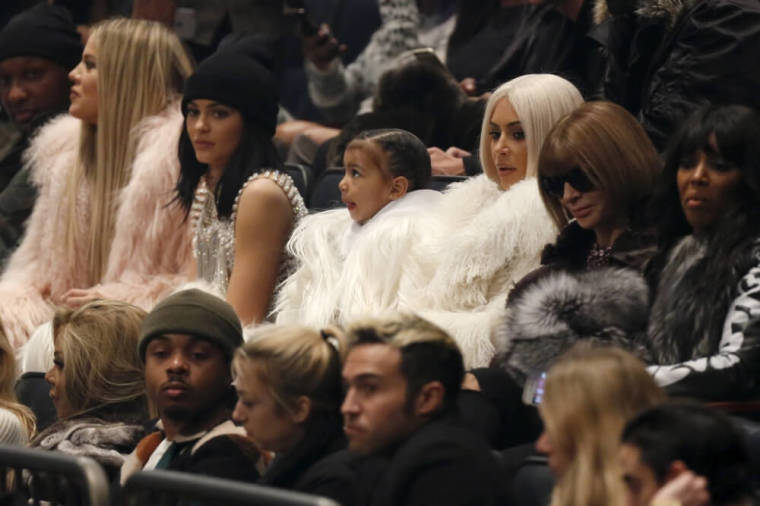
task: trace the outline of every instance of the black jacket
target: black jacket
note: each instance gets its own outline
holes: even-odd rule
[[[571,271],[585,271],[588,256],[595,242],[595,236],[593,231],[584,229],[575,222],[571,222],[560,233],[555,243],[545,247],[541,257],[541,266],[528,274],[516,284],[510,293],[507,304],[518,298],[525,289],[549,274],[560,270]],[[645,228],[640,230],[626,230],[620,235],[612,246],[609,262],[609,267],[629,268],[643,273],[648,261],[655,255],[657,249],[655,231]]]
[[[639,115],[644,127],[658,149],[662,150],[673,131],[696,106],[707,104],[743,104],[756,108],[760,107],[760,67],[757,63],[757,56],[760,51],[760,3],[755,0],[641,0],[635,15],[629,14],[620,16],[608,25],[607,46],[609,61],[605,85],[606,97],[627,107],[633,113]]]
[[[446,417],[426,423],[393,451],[386,471],[376,487],[371,504],[375,506],[395,506],[434,505],[447,506],[470,505],[486,506],[506,504],[505,493],[503,489],[503,472],[500,463],[485,442],[468,429],[464,428],[453,417]]]
[[[344,505],[357,504],[357,482],[356,469],[352,464],[352,457],[343,451],[347,443],[342,428],[342,420],[337,412],[334,416],[323,416],[311,421],[302,440],[289,452],[276,457],[260,480],[260,484],[283,488],[330,498]]]
[[[695,397],[703,400],[724,401],[755,399],[760,391],[760,237],[747,236],[738,244],[727,248],[723,237],[713,237],[702,241],[687,235],[668,253],[666,266],[651,280],[656,280],[656,292],[651,310],[646,343],[657,366],[652,371],[657,382],[665,388],[671,396]]]

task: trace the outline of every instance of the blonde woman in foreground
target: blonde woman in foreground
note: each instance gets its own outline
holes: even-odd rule
[[[643,363],[632,355],[620,349],[610,347],[592,348],[581,343],[563,355],[549,370],[545,386],[545,393],[539,410],[545,429],[536,443],[536,449],[548,456],[549,466],[557,481],[551,497],[551,506],[624,506],[625,490],[617,460],[619,442],[624,425],[640,411],[664,402],[666,396],[647,372]]]

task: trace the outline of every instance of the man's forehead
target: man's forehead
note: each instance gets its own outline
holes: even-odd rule
[[[54,67],[52,68],[60,67],[61,70],[66,71],[61,65],[54,61],[43,57],[31,55],[23,55],[17,56],[10,57],[0,60],[0,70],[9,71],[19,68],[32,66],[39,67]]]
[[[353,347],[349,352],[344,365],[343,372],[343,376],[348,379],[360,376],[372,376],[385,377],[400,374],[401,353],[398,349],[388,345],[380,343],[373,343],[369,344],[363,344]]]
[[[148,346],[155,345],[159,343],[167,344],[180,347],[198,344],[199,343],[205,343],[210,345],[214,345],[213,342],[203,337],[188,334],[168,333],[156,336],[152,338]]]

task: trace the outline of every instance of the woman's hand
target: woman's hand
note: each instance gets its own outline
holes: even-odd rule
[[[74,309],[78,308],[92,300],[100,298],[104,298],[103,294],[98,290],[98,286],[86,289],[79,289],[77,288],[68,290],[62,297],[62,302],[67,306]]]
[[[427,149],[431,159],[432,175],[466,175],[465,171],[463,158],[471,155],[471,153],[457,147],[450,147],[445,152],[439,148],[435,147],[431,147]]]

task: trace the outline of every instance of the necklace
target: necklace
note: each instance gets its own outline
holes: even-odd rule
[[[588,254],[586,264],[587,269],[595,269],[609,265],[612,250],[612,246],[602,248],[595,242]]]

